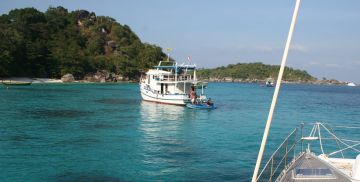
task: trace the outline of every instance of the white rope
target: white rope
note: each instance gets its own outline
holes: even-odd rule
[[[339,145],[339,141],[335,139],[337,146],[339,149],[340,151],[341,149],[341,146]],[[332,132],[334,133],[333,129],[331,127],[327,128]],[[341,152],[341,153],[342,158],[346,158],[345,157],[342,151]]]
[[[282,78],[286,63],[289,49],[291,42],[292,36],[295,26],[299,8],[301,0],[296,0],[296,3],[289,31],[285,48],[282,59],[281,64],[274,93],[270,109],[263,136],[262,141],[259,152],[256,164],[252,178],[252,182],[256,182],[258,173],[262,159],[262,158],[265,148],[266,143],[273,116],[274,110],[276,105],[277,99],[281,84]]]
[[[310,137],[315,137],[317,130],[318,129],[316,124],[314,124],[312,132],[310,133]]]
[[[351,140],[342,138],[338,138],[343,141],[358,143],[359,142],[360,142],[359,140]],[[322,140],[336,140],[336,138],[322,138]]]
[[[355,148],[350,147],[350,145],[348,145],[348,144],[344,142],[334,134],[330,131],[326,128],[328,127],[326,127],[322,124],[320,122],[321,126],[323,126],[324,129],[328,131],[327,132],[337,139],[337,140],[349,148],[354,150],[360,153],[360,151]]]
[[[320,130],[320,127],[318,123],[317,125],[319,138],[320,147],[321,149],[323,155],[324,153],[322,142]]]
[[[341,152],[350,148],[352,149],[356,149],[353,147],[360,145],[360,143],[356,143],[358,144],[355,144],[351,146],[349,146],[343,149],[330,153],[328,156],[330,156],[337,153]]]
[[[333,126],[335,127],[342,128],[355,129],[360,129],[360,127],[354,126],[345,126],[339,125],[337,126]]]
[[[360,141],[353,140],[345,139],[340,139],[343,141],[352,142],[356,143],[360,142]]]
[[[313,125],[312,129],[309,135],[309,137],[314,137],[314,133],[313,135],[315,128],[316,125]]]

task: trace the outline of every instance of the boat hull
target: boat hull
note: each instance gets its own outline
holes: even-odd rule
[[[2,82],[3,85],[8,86],[27,86],[33,84],[30,82]]]
[[[214,105],[200,104],[194,104],[188,103],[187,102],[186,107],[193,109],[216,109],[216,106]]]
[[[160,103],[176,105],[180,105],[185,106],[188,102],[189,104],[190,100],[187,96],[188,95],[183,95],[177,94],[179,95],[173,94],[160,94],[151,92],[151,91],[141,89],[141,96],[143,100],[148,101]]]

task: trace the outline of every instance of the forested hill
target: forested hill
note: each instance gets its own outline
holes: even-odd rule
[[[225,67],[224,66],[212,69],[204,69],[198,70],[198,77],[202,79],[208,79],[214,81],[227,81],[231,80],[246,81],[263,81],[269,78],[277,79],[278,72],[280,67],[276,65],[267,65],[260,62],[257,63],[245,63],[231,64]],[[305,71],[286,67],[283,76],[285,81],[298,82],[309,82],[317,80]]]
[[[110,17],[102,16],[96,16],[95,13],[84,10],[78,10],[70,12],[66,9],[62,7],[50,7],[45,13],[41,12],[33,8],[15,9],[6,14],[0,15],[0,77],[17,76],[58,78],[67,73],[70,73],[79,78],[83,77],[86,73],[93,73],[99,70],[107,70],[127,77],[134,78],[139,74],[139,70],[150,67],[162,60],[166,57],[161,48],[147,43],[142,43],[138,36],[126,25],[122,25]]]

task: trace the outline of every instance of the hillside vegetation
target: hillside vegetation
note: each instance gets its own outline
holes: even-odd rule
[[[160,47],[146,43],[142,43],[138,36],[126,25],[122,25],[110,17],[102,16],[96,16],[95,13],[84,10],[78,10],[70,12],[66,9],[62,7],[50,7],[45,13],[41,12],[33,8],[15,9],[6,14],[0,15],[0,77],[17,76],[58,78],[67,73],[72,73],[75,77],[80,78],[89,73],[93,73],[99,70],[107,70],[131,78],[135,78],[139,75],[139,71],[155,64],[160,60],[164,60],[166,56]]]
[[[150,68],[161,60],[165,60],[166,56],[160,47],[146,43],[141,42],[138,36],[131,30],[129,26],[120,24],[110,17],[104,16],[96,16],[95,13],[84,10],[69,11],[62,7],[51,7],[45,12],[41,12],[33,8],[15,9],[6,14],[0,15],[0,77],[30,77],[59,78],[63,75],[70,73],[74,75],[76,79],[83,79],[91,75],[102,73],[111,72],[128,79],[137,80],[141,71]],[[275,78],[279,70],[279,66],[267,65],[260,63],[238,63],[240,64],[230,65],[213,69],[203,69],[198,72],[199,77],[203,79],[222,79],[227,78],[242,80],[263,80],[270,77]],[[287,67],[285,71],[284,79],[288,81],[311,81],[316,79],[305,71],[292,69]]]
[[[260,62],[255,63],[245,63],[231,64],[225,67],[224,66],[212,69],[204,69],[198,70],[198,78],[205,79],[216,80],[220,81],[226,78],[230,78],[234,80],[245,81],[259,81],[264,80],[268,78],[276,78],[280,67],[276,65],[267,65]],[[287,81],[298,82],[304,82],[315,81],[316,79],[305,71],[291,68],[290,67],[286,67],[284,72],[283,79]]]

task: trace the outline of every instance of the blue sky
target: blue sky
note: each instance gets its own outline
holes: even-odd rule
[[[34,7],[44,12],[50,6],[63,6],[69,10],[84,9],[94,12],[98,15],[104,15],[112,17],[122,24],[128,24],[143,42],[148,42],[165,48],[169,47],[173,50],[170,55],[180,62],[186,61],[187,56],[191,56],[192,60],[200,67],[209,68],[234,63],[259,61],[270,64],[280,64],[282,53],[290,23],[295,0],[228,0],[224,1],[216,0],[122,0],[111,1],[79,0],[75,1],[69,0],[58,1],[40,0],[14,0],[8,1],[0,0],[0,14],[7,13],[13,8]],[[325,77],[360,83],[360,0],[341,1],[337,0],[302,0],[297,26],[294,33],[291,51],[288,58],[288,65],[297,68],[306,70],[313,75],[319,78]]]

